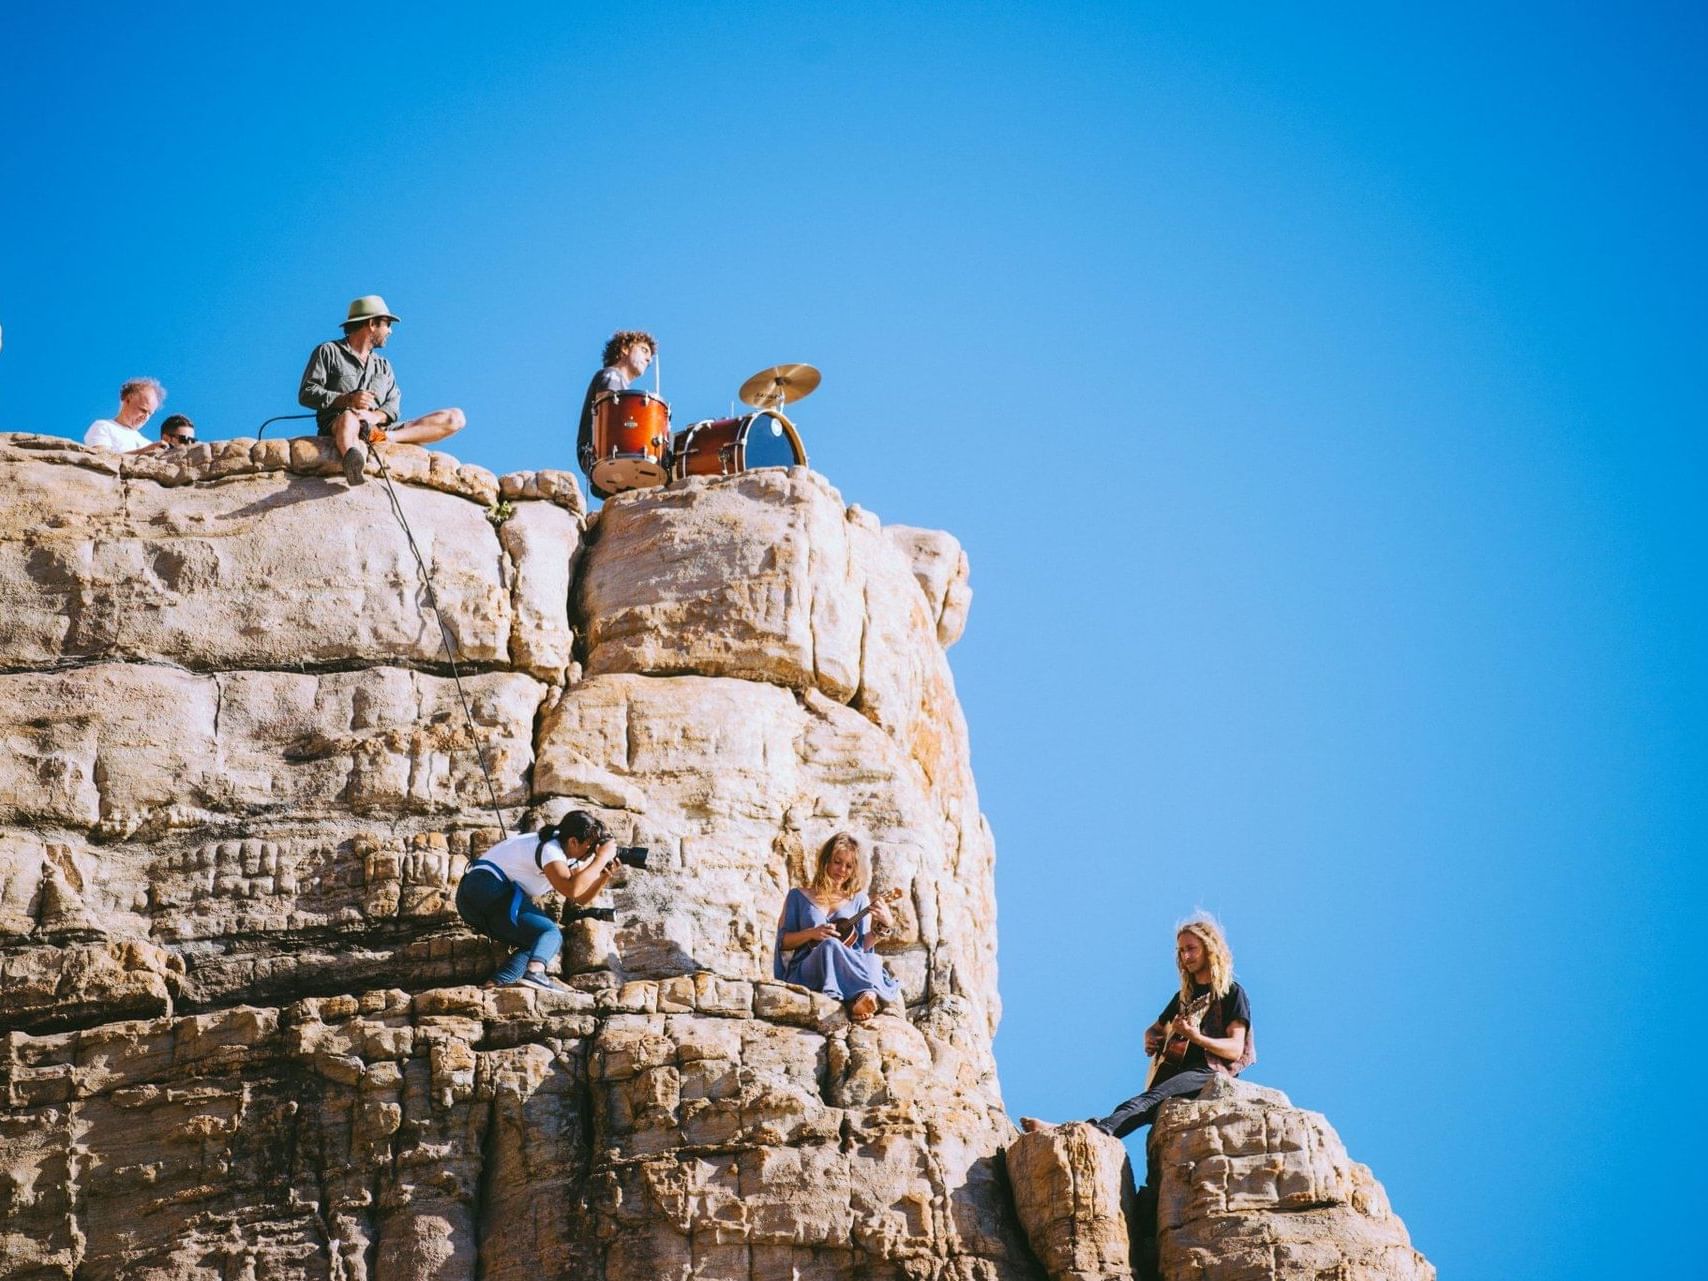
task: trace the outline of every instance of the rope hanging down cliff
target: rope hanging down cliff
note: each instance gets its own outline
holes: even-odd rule
[[[386,487],[390,505],[404,533],[440,633],[440,637],[460,703],[502,839],[508,839],[507,828],[502,817],[482,742],[472,717],[467,697],[461,682],[455,654],[455,643],[439,609],[435,587],[402,508],[381,452],[377,448],[370,451],[377,463]],[[261,423],[256,434],[258,440],[268,425],[278,421],[315,418],[315,413],[274,416]]]
[[[467,696],[461,681],[456,659],[456,645],[440,609],[434,584],[404,513],[381,450],[375,448],[369,451],[377,463],[386,488],[390,505],[404,533],[440,633],[440,637],[464,717],[502,839],[508,839],[508,832],[500,810],[483,743],[473,720]]]

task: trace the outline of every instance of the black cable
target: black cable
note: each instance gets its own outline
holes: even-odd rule
[[[404,532],[440,631],[440,635],[462,708],[501,834],[501,839],[508,839],[508,833],[501,812],[480,736],[473,720],[467,697],[461,682],[455,655],[455,644],[440,610],[431,578],[404,514],[382,454],[376,446],[368,450],[376,460],[385,483],[392,508]]]
[[[289,414],[275,416],[266,420],[258,427],[256,440],[259,440],[264,432],[265,427],[275,422],[285,420],[294,420],[312,418],[318,416],[313,412],[302,414]]]
[[[382,455],[376,447],[370,451],[376,460],[386,485],[390,504],[403,530],[440,631],[441,642],[452,674],[455,686],[502,838],[507,840],[508,834],[500,809],[481,738],[473,720],[466,693],[462,685],[455,655],[455,643],[440,611],[433,583],[403,511]],[[278,415],[265,420],[257,429],[258,440],[267,426],[278,421],[317,418],[317,412],[311,413]]]

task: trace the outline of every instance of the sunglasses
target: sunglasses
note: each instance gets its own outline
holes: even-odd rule
[[[186,444],[195,443],[196,439],[194,433],[171,433],[164,438],[170,442],[176,444]]]

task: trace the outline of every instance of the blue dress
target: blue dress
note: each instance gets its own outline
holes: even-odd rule
[[[871,990],[887,1003],[901,1000],[901,987],[870,947],[869,916],[859,922],[854,946],[844,945],[838,938],[822,941],[785,954],[782,945],[783,936],[836,919],[799,888],[791,890],[786,900],[774,951],[774,977],[847,1001]],[[869,896],[862,891],[838,906],[837,917],[848,918],[867,906]]]

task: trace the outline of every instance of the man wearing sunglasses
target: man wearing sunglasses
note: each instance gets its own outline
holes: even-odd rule
[[[170,448],[189,446],[196,443],[196,432],[194,424],[186,415],[174,414],[166,418],[160,425],[160,440],[165,447]]]

